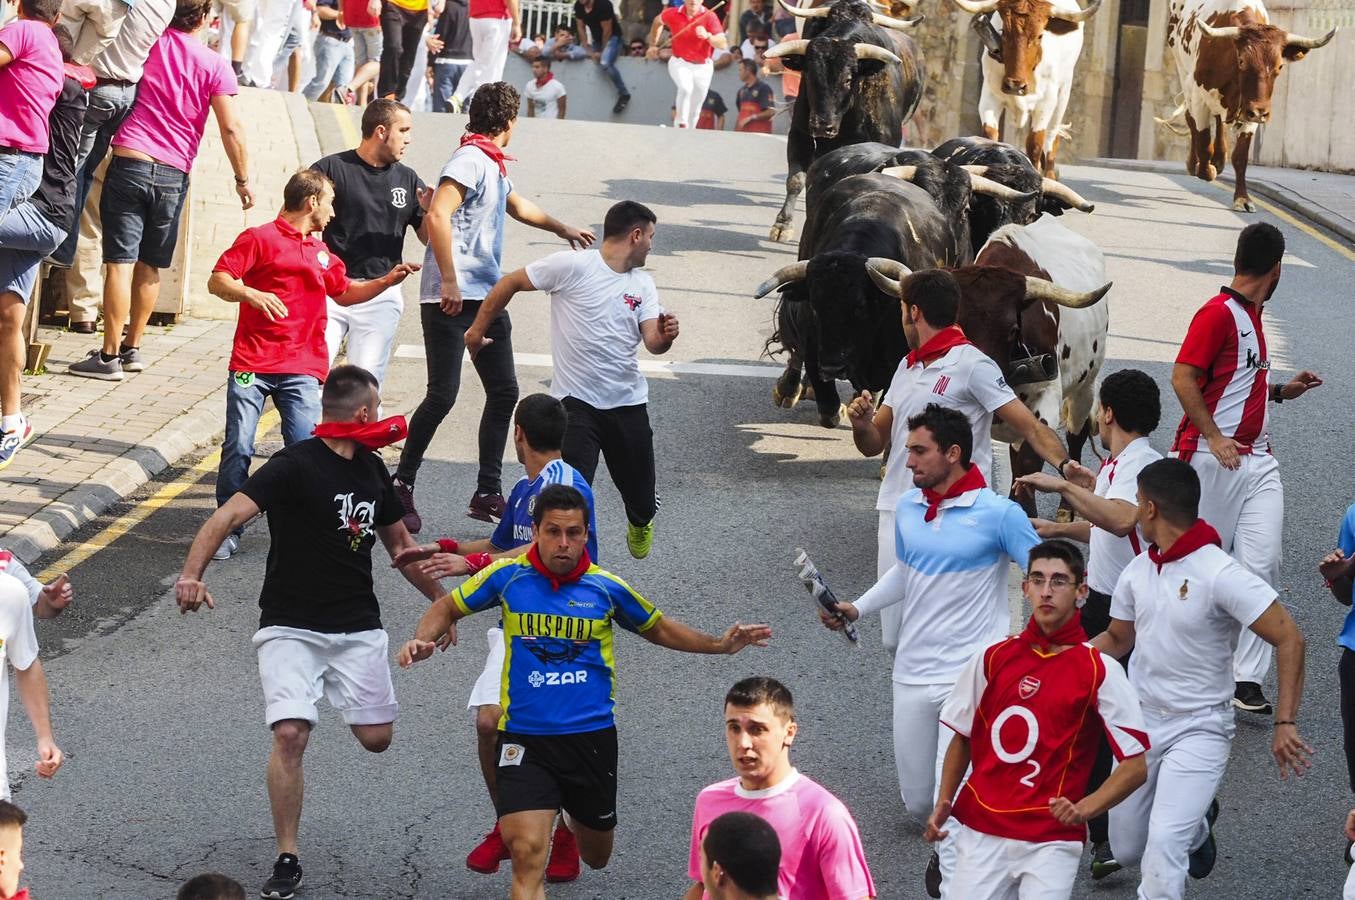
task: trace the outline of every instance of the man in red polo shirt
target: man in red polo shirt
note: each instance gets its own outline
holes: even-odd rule
[[[675,126],[679,128],[693,128],[696,124],[713,75],[712,55],[716,48],[725,49],[729,45],[722,24],[714,12],[702,5],[701,0],[684,0],[683,6],[666,8],[654,21],[649,33],[647,59],[659,59],[658,39],[665,26],[671,33],[672,55],[668,62],[669,73],[677,88]]]
[[[218,507],[238,493],[248,476],[257,425],[266,398],[271,397],[281,417],[285,445],[309,438],[320,417],[320,389],[330,366],[325,336],[327,295],[342,307],[363,303],[402,281],[421,266],[399,262],[385,276],[363,281],[350,281],[344,263],[313,235],[322,231],[334,215],[334,189],[330,179],[314,169],[295,173],[284,188],[284,206],[276,220],[243,232],[217,262],[207,288],[217,297],[241,306],[229,367],[225,435],[216,486]],[[213,558],[228,559],[238,548],[242,526],[225,539]]]

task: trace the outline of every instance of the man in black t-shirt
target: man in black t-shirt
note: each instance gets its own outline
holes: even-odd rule
[[[407,107],[393,100],[379,99],[366,106],[362,120],[362,139],[357,148],[326,156],[311,165],[334,182],[334,215],[323,234],[325,243],[347,266],[350,277],[365,279],[383,274],[401,260],[406,229],[413,228],[421,241],[427,242],[422,217],[432,194],[414,170],[399,162],[412,138],[412,118]],[[370,371],[381,384],[404,303],[400,286],[395,285],[364,304],[345,307],[329,300],[326,336],[331,362],[347,336],[346,361]]]
[[[356,366],[339,366],[330,372],[322,395],[322,419],[313,438],[290,445],[274,455],[202,527],[195,538],[175,589],[177,605],[184,613],[216,605],[202,578],[213,551],[231,531],[262,512],[269,518],[270,546],[260,600],[260,628],[253,637],[272,736],[267,782],[279,856],[261,895],[266,898],[289,898],[302,881],[297,844],[303,789],[302,757],[318,715],[317,704],[323,693],[367,751],[382,752],[390,745],[397,711],[388,659],[388,637],[382,626],[372,578],[371,551],[378,537],[391,555],[417,547],[401,522],[403,507],[376,449],[404,437],[403,418],[376,421],[380,400],[375,377]],[[407,580],[431,601],[442,595],[440,584],[411,563],[400,569]]]
[[[620,114],[629,103],[631,95],[616,64],[616,60],[622,51],[622,43],[619,20],[611,0],[576,0],[573,8],[580,45],[588,49],[590,58],[600,65],[617,90],[618,97],[613,108],[613,114]]]

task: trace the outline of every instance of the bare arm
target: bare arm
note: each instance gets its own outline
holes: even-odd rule
[[[507,196],[506,210],[510,216],[522,223],[552,233],[574,246],[577,242],[585,248],[593,243],[594,236],[590,231],[575,229],[553,218],[532,201],[513,191]]]
[[[1084,520],[1079,520],[1063,523],[1033,517],[1030,521],[1036,532],[1043,539],[1050,539],[1059,538],[1077,541],[1085,544],[1090,542],[1091,524]]]
[[[461,311],[462,300],[457,281],[454,259],[454,232],[452,218],[464,200],[467,189],[453,179],[443,178],[437,186],[424,219],[427,241],[438,267],[441,281],[441,310],[448,315],[456,315]]]
[[[562,96],[557,100],[558,118],[562,120],[566,118],[567,100],[567,96]]]
[[[54,740],[51,726],[49,692],[44,670],[40,659],[35,659],[27,669],[15,670],[16,690],[31,722],[36,736],[38,752],[37,771],[40,776],[50,778],[62,764],[64,757]]]
[[[644,638],[657,645],[684,652],[706,654],[733,654],[751,644],[764,647],[772,631],[767,625],[732,625],[720,638],[692,628],[677,620],[667,616],[661,616],[650,628],[641,634]]]
[[[1324,558],[1319,565],[1319,572],[1325,580],[1333,596],[1344,605],[1349,607],[1352,603],[1352,592],[1355,587],[1355,557],[1347,558],[1342,550],[1338,548]]]
[[[420,269],[420,264],[399,263],[386,274],[374,279],[355,281],[350,281],[346,290],[332,298],[339,306],[352,306],[371,300],[390,287],[402,283],[408,275]]]
[[[1297,776],[1302,776],[1309,769],[1312,749],[1301,739],[1296,720],[1302,696],[1305,672],[1305,640],[1286,608],[1277,601],[1273,601],[1266,611],[1249,626],[1252,631],[1275,648],[1278,694],[1275,706],[1275,732],[1272,744],[1272,751],[1283,779],[1290,770]]]
[[[1104,632],[1092,638],[1091,642],[1100,652],[1120,660],[1133,648],[1135,641],[1135,628],[1133,622],[1119,619],[1112,618],[1108,627]]]
[[[1098,497],[1093,491],[1073,482],[1041,472],[1021,477],[1018,481],[1033,487],[1036,491],[1057,493],[1066,500],[1076,513],[1095,525],[1120,537],[1126,537],[1136,526],[1138,509],[1136,505],[1123,500]]]
[[[660,14],[653,21],[646,42],[647,46],[646,55],[646,59],[658,59],[658,47],[659,37],[665,27]]]
[[[1018,398],[1007,402],[996,411],[1004,423],[1013,428],[1028,442],[1032,445],[1042,458],[1057,469],[1065,461],[1069,459],[1066,447],[1052,428],[1038,420],[1030,410]]]
[[[683,900],[701,900],[704,895],[704,886],[700,883],[693,883],[683,895]]]
[[[866,457],[872,457],[882,453],[891,436],[893,421],[893,412],[890,406],[882,404],[877,408],[869,391],[864,391],[852,400],[847,410],[854,443],[860,453]]]
[[[200,583],[212,555],[230,533],[258,515],[260,510],[253,500],[244,493],[237,492],[227,502],[217,509],[198,531],[191,546],[180,575],[180,582],[191,581]]]
[[[1104,813],[1121,802],[1146,782],[1147,775],[1146,756],[1142,754],[1120,761],[1102,786],[1075,804],[1061,796],[1050,799],[1050,810],[1056,819],[1066,825],[1081,825]]]
[[[926,841],[935,843],[950,833],[943,827],[950,817],[954,798],[970,765],[971,759],[971,748],[969,739],[957,733],[952,738],[945,755],[942,768],[941,780],[934,809],[926,824],[923,836]]]
[[[391,558],[395,559],[402,551],[417,547],[416,543],[401,521],[392,525],[379,527],[375,530]],[[411,585],[431,601],[435,601],[444,595],[445,591],[437,580],[424,573],[420,567],[414,564],[399,567],[402,575]]]
[[[510,40],[514,43],[519,42],[522,38],[520,0],[508,0],[506,3],[512,24],[512,29],[510,35]]]
[[[1171,380],[1173,388],[1187,417],[1208,443],[1210,450],[1225,469],[1236,469],[1240,464],[1238,443],[1222,434],[1209,411],[1199,382],[1204,374],[1202,369],[1183,363],[1176,363],[1173,367]]]
[[[535,104],[529,99],[524,98],[526,103],[527,117],[530,118],[535,118],[534,108]]]
[[[465,345],[473,358],[489,340],[484,336],[488,327],[518,292],[536,290],[523,268],[509,273],[501,278],[484,298],[474,321],[465,334]]]
[[[664,312],[654,319],[646,320],[640,324],[641,337],[646,350],[653,354],[658,355],[666,353],[671,347],[680,332],[680,326],[675,314]]]
[[[250,209],[255,203],[249,184],[248,159],[244,128],[237,115],[233,96],[220,94],[212,98],[211,104],[219,129],[224,149],[234,173],[236,188],[243,209]]]

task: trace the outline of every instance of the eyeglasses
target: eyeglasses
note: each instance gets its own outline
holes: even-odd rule
[[[1053,589],[1065,589],[1071,586],[1075,586],[1079,583],[1069,576],[1058,574],[1051,576],[1047,579],[1042,575],[1035,574],[1027,577],[1027,581],[1034,587],[1038,589],[1044,588],[1047,582]]]

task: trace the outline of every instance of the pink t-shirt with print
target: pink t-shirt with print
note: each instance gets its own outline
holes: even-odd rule
[[[132,110],[112,141],[112,145],[138,151],[188,174],[197,153],[214,96],[238,94],[238,84],[230,63],[189,33],[170,28],[158,40],[148,56]]]
[[[58,44],[51,27],[39,21],[27,19],[15,19],[0,29],[0,41],[10,53],[13,61],[0,68],[0,145],[38,154],[45,154],[49,147],[49,115],[63,86],[63,65]]]

